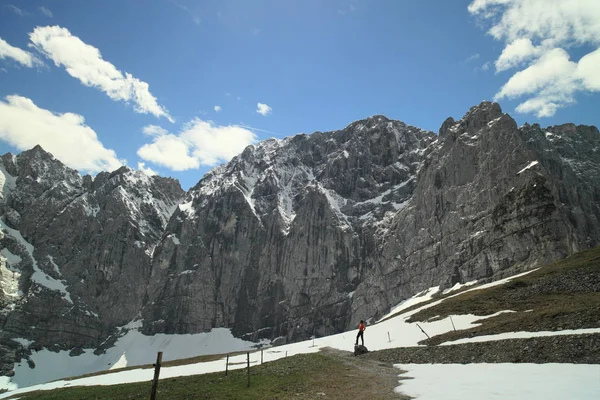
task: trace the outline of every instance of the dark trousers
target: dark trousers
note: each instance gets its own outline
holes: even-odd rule
[[[364,339],[363,335],[364,331],[359,331],[356,338],[356,345],[358,345],[358,341],[359,337],[360,337],[362,345],[364,346]]]

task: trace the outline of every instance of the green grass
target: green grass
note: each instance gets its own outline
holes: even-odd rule
[[[376,376],[361,373],[356,367],[343,362],[338,358],[321,353],[292,356],[251,368],[251,385],[248,389],[246,370],[229,371],[229,375],[225,377],[224,372],[159,380],[157,400],[208,399],[293,399],[324,398],[317,393],[325,393],[328,399],[348,399],[365,390],[376,394],[371,399],[389,398],[389,395],[378,397],[377,392],[381,388]],[[18,395],[20,399],[59,400],[106,400],[149,399],[151,382],[136,383],[108,386],[76,387]]]
[[[168,361],[164,361],[161,363],[161,367],[168,367],[192,364],[203,362],[215,361],[224,358],[229,354],[230,357],[247,353],[244,351],[222,354],[203,355],[187,358]],[[106,370],[93,373],[70,377],[61,379],[62,380],[71,380],[94,376],[104,375],[124,371],[138,369],[154,369],[154,364],[146,364],[144,365],[139,365],[120,368],[116,368],[111,370]],[[250,351],[251,354],[256,351]]]
[[[479,321],[482,325],[466,330],[446,333],[421,342],[425,344],[438,344],[445,341],[468,337],[516,331],[552,331],[566,329],[595,328],[600,326],[600,246],[574,255],[561,261],[545,266],[527,275],[500,286],[464,293],[448,299],[437,305],[420,311],[409,318],[407,322],[417,322],[444,318],[450,315],[463,314],[486,315],[505,310],[517,311],[514,313],[507,313]]]

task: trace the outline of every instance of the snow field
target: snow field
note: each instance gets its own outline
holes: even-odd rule
[[[408,372],[400,375],[402,384],[396,388],[396,392],[415,397],[420,400],[494,400],[498,399],[525,400],[541,399],[548,400],[563,400],[567,399],[588,400],[600,400],[600,365],[570,364],[510,364],[396,364],[395,367]]]
[[[0,378],[0,388],[6,388],[13,391],[0,395],[0,399],[21,393],[37,390],[49,390],[62,387],[96,385],[109,385],[132,382],[151,381],[154,369],[136,369],[69,381],[61,380],[48,383],[41,383],[60,378],[113,368],[154,363],[157,351],[163,351],[163,360],[167,361],[202,354],[213,354],[252,350],[250,354],[251,365],[260,364],[261,352],[251,349],[255,344],[234,338],[227,328],[214,329],[208,333],[193,335],[165,335],[145,336],[137,331],[142,321],[137,321],[126,326],[131,330],[103,355],[95,356],[91,350],[77,357],[70,357],[66,351],[57,354],[46,350],[34,353],[31,358],[36,364],[36,369],[29,369],[25,361],[15,369],[16,375],[11,379],[4,377]],[[505,385],[514,377],[523,377],[523,368],[528,368],[533,379],[523,382],[525,393],[536,393],[547,385],[546,365],[512,364],[472,364],[464,366],[430,364],[432,365],[404,365],[398,367],[410,372],[402,377],[414,377],[414,380],[402,380],[403,385],[397,390],[424,399],[515,398],[514,391],[518,391],[518,385]],[[439,300],[366,328],[365,335],[365,344],[371,351],[399,347],[418,346],[418,342],[426,338],[417,325],[405,321],[412,315],[423,309],[439,304],[443,300]],[[317,352],[325,346],[347,351],[353,351],[357,330],[286,345],[263,349],[263,362],[275,361],[287,356]],[[587,377],[594,374],[600,377],[600,367],[568,364],[554,364],[554,373],[560,373],[565,379],[553,381],[576,394],[584,380],[592,394],[600,389],[600,378],[591,383]],[[215,361],[161,368],[161,379],[225,371],[225,357]],[[518,332],[459,340],[451,344],[491,340],[600,332],[600,328],[555,332]],[[449,316],[441,320],[419,323],[420,327],[430,336],[441,334],[453,329]],[[431,288],[402,303],[393,309],[389,315],[428,300],[437,292],[437,288]],[[467,329],[475,325],[474,321],[498,315],[498,313],[484,317],[472,315],[453,315],[452,319],[457,330]],[[229,357],[230,369],[244,368],[246,364],[246,354]],[[521,274],[472,289],[476,290],[502,284],[525,274]],[[478,373],[463,370],[458,374],[459,367],[474,368]],[[469,387],[477,394],[472,397],[465,397]],[[441,379],[442,383],[433,385],[431,381]],[[581,378],[566,379],[575,374]],[[593,398],[564,396],[562,398]],[[571,367],[578,369],[573,375]],[[453,374],[463,375],[458,379]],[[488,390],[483,395],[479,390]],[[546,399],[560,397],[542,397]],[[448,385],[443,384],[448,379]]]

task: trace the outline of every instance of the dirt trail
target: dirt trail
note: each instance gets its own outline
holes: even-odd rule
[[[399,376],[403,371],[393,367],[392,364],[372,359],[367,359],[363,357],[355,357],[353,353],[327,347],[321,350],[322,353],[341,362],[348,367],[343,374],[353,379],[354,394],[360,393],[359,397],[371,400],[406,400],[411,399],[411,397],[397,393],[393,390],[400,385],[400,380]]]

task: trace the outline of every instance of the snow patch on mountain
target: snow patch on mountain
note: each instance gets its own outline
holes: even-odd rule
[[[36,260],[33,255],[34,251],[34,246],[32,245],[23,238],[20,232],[9,227],[0,218],[0,237],[4,236],[5,232],[22,246],[29,255],[32,261],[33,271],[34,271],[31,277],[31,281],[36,283],[53,291],[57,291],[61,293],[63,298],[70,303],[73,303],[70,295],[64,282],[53,278],[42,271],[39,267]]]
[[[258,173],[255,169],[251,169],[248,175],[244,174],[244,171],[240,171],[239,174],[240,178],[235,186],[243,195],[250,207],[253,213],[260,222],[261,220],[256,210],[255,200],[253,197],[254,189],[256,184],[259,179]]]
[[[257,344],[233,337],[229,329],[223,328],[215,328],[206,333],[179,335],[158,334],[153,336],[146,336],[138,331],[142,322],[138,320],[121,327],[124,333],[106,353],[99,355],[94,355],[94,349],[83,349],[83,354],[76,356],[70,356],[68,350],[64,350],[57,353],[45,349],[33,352],[30,358],[36,365],[35,369],[30,368],[27,362],[15,363],[15,376],[11,378],[0,381],[0,387],[12,390],[77,375],[93,373],[110,369],[152,364],[155,360],[157,351],[163,351],[163,361],[167,361],[204,355],[250,350]],[[31,342],[25,339],[12,339],[27,347]]]
[[[19,271],[13,270],[7,262],[7,254],[16,257],[6,249],[2,249],[1,255],[5,257],[0,257],[0,289],[5,297],[6,298],[15,301],[21,298],[23,294],[19,287],[19,280],[21,275]],[[11,309],[13,305],[9,304],[7,308]],[[18,262],[20,262],[20,258],[18,258]]]
[[[5,170],[4,166],[0,162],[0,197],[5,200],[8,194],[8,193],[14,189],[16,185],[16,178],[11,175]]]
[[[533,167],[538,164],[538,160],[530,162],[526,167],[525,167],[518,172],[517,173],[516,175],[519,175],[525,171]]]

